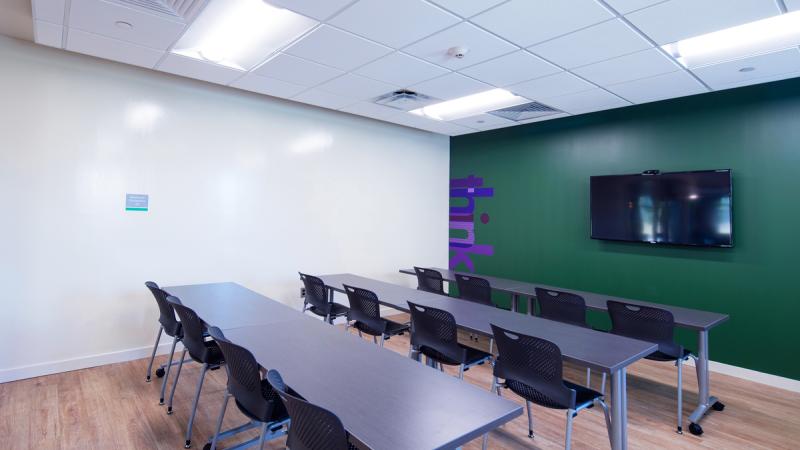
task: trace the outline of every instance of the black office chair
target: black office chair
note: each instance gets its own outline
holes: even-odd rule
[[[348,308],[327,298],[328,289],[320,278],[310,275],[299,273],[301,279],[305,288],[305,292],[303,312],[307,310],[318,316],[323,317],[325,321],[332,324],[336,317],[346,317]]]
[[[192,360],[202,364],[201,374],[197,384],[195,396],[193,401],[192,410],[188,424],[185,440],[185,448],[190,448],[193,424],[201,391],[206,373],[209,369],[215,370],[225,363],[222,353],[217,343],[212,340],[205,340],[206,327],[201,319],[194,310],[183,305],[177,297],[168,295],[167,299],[173,307],[181,321],[184,333],[182,342],[184,346],[181,360],[173,384],[168,403],[167,414],[172,414],[173,401],[176,388],[187,351]]]
[[[282,401],[266,379],[262,379],[262,372],[266,372],[258,363],[250,351],[227,340],[221,330],[215,327],[208,327],[209,334],[219,346],[224,357],[228,380],[223,402],[212,439],[204,448],[215,450],[219,441],[243,432],[260,426],[260,435],[247,441],[237,444],[236,448],[245,448],[257,443],[259,450],[265,442],[285,435],[289,419],[288,413]],[[237,407],[250,420],[246,424],[221,432],[221,428],[228,402],[232,395]]]
[[[610,441],[611,434],[609,412],[601,393],[563,379],[563,368],[562,355],[558,346],[550,341],[514,332],[492,324],[493,335],[496,341],[499,354],[494,367],[493,390],[500,396],[500,387],[505,387],[525,399],[529,425],[529,437],[533,439],[533,423],[531,409],[531,402],[547,408],[567,410],[567,420],[565,442],[565,449],[571,449],[572,421],[579,411],[590,407],[597,403],[603,408]],[[498,378],[505,379],[504,383],[500,384]]]
[[[345,429],[340,419],[333,413],[323,408],[308,402],[295,394],[284,382],[279,372],[275,370],[268,370],[267,379],[271,386],[278,394],[285,405],[291,420],[286,446],[292,450],[354,450],[358,448],[350,442],[349,434]]]
[[[591,328],[586,320],[586,316],[587,308],[584,299],[580,296],[575,294],[547,289],[539,288],[535,288],[535,296],[539,305],[539,317],[586,328]],[[587,367],[586,372],[586,387],[591,387],[591,369]],[[601,384],[602,388],[601,393],[604,393],[604,388],[607,374],[603,373]]]
[[[437,270],[417,267],[415,265],[414,270],[416,274],[418,282],[418,290],[429,292],[442,295],[448,295],[444,290],[444,281],[441,273]]]
[[[658,344],[658,350],[644,358],[649,360],[674,362],[677,368],[677,433],[682,435],[682,364],[689,358],[697,359],[689,350],[674,342],[674,333],[675,323],[673,315],[670,311],[653,307],[632,304],[609,300],[607,306],[612,324],[611,333]]]
[[[457,342],[457,328],[455,320],[452,314],[440,309],[420,305],[408,302],[411,315],[411,346],[417,348],[420,353],[425,356],[430,364],[435,367],[438,363],[439,370],[443,370],[442,365],[459,366],[459,378],[463,380],[464,372],[473,366],[480,365],[491,359],[491,354],[462,345]]]
[[[380,346],[384,346],[384,341],[392,336],[402,334],[409,329],[409,325],[396,322],[380,317],[380,305],[377,295],[373,292],[368,290],[347,285],[343,285],[349,301],[350,307],[347,318],[348,324],[352,321],[354,322],[352,326],[358,330],[359,336],[363,334],[373,336],[373,342],[378,343],[378,336],[380,336]]]
[[[167,300],[168,294],[159,287],[155,282],[147,281],[145,284],[155,298],[160,312],[159,321],[160,325],[147,370],[146,381],[150,383],[153,363],[159,345],[162,332],[173,338],[173,341],[169,355],[169,359],[167,364],[162,364],[155,372],[157,377],[163,378],[161,387],[159,405],[163,405],[165,396],[167,382],[171,366],[179,365],[179,361],[173,361],[175,348],[178,342],[182,339],[183,333],[180,322],[176,319],[174,310]]]
[[[459,294],[459,298],[487,305],[494,306],[491,295],[492,289],[488,280],[482,278],[469,275],[455,274],[456,281]]]

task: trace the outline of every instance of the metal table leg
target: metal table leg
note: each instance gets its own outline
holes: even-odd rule
[[[612,427],[611,440],[613,450],[627,450],[627,403],[626,380],[626,369],[623,368],[611,374],[611,410],[612,414],[611,423]]]
[[[710,396],[710,385],[708,367],[709,360],[708,347],[708,330],[701,330],[698,334],[698,357],[696,361],[696,369],[698,381],[698,397],[699,404],[689,417],[689,431],[695,435],[701,435],[703,432],[702,428],[698,423],[710,409],[722,411],[724,406],[716,397]]]
[[[511,295],[511,311],[514,312],[518,312],[519,308],[519,295],[515,293]]]

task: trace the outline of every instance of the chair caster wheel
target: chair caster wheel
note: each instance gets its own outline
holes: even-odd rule
[[[722,403],[718,401],[712,405],[712,409],[716,411],[722,411],[725,409],[725,405]]]
[[[172,415],[173,412],[172,407],[168,407],[167,411],[167,415]]]
[[[203,450],[211,450],[211,443],[206,443],[203,448]]]
[[[164,400],[162,397],[159,401],[159,405],[162,406],[164,405]]]
[[[155,373],[158,378],[162,378],[165,374],[165,370],[162,368],[158,368],[155,372]]]
[[[677,434],[681,435],[683,434],[683,430],[681,426],[677,427],[676,432]]]
[[[151,376],[147,376],[145,381],[148,383],[151,382]]]
[[[699,436],[703,434],[703,430],[701,426],[699,424],[695,423],[690,423],[689,428],[689,430],[692,435]]]
[[[191,440],[186,440],[185,443],[184,448],[187,449],[191,448]]]
[[[533,439],[534,437],[533,431],[531,430],[529,430],[528,438]]]

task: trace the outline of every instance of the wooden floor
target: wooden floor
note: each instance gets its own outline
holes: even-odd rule
[[[195,363],[187,365],[182,373],[175,399],[175,415],[166,416],[165,407],[157,405],[161,380],[154,377],[151,383],[144,383],[147,359],[133,361],[8,383],[0,384],[0,449],[182,449],[185,429],[199,368]],[[675,369],[672,364],[644,361],[634,365],[628,375],[629,409],[629,449],[697,448],[718,449],[800,449],[800,394],[713,373],[711,377],[712,393],[720,397],[727,407],[724,412],[712,412],[702,423],[705,433],[702,437],[675,434]],[[490,434],[489,447],[495,449],[563,449],[565,418],[564,412],[533,407],[535,439],[527,438],[527,421],[524,415]],[[200,450],[213,429],[222,398],[226,378],[224,370],[211,372],[205,383],[195,424],[193,447]],[[608,440],[601,409],[596,408],[581,412],[574,422],[573,449],[608,448]],[[696,405],[696,381],[692,367],[684,378],[684,405],[687,416]],[[466,382],[488,389],[491,382],[491,368],[480,366],[466,372]],[[407,355],[409,338],[402,336],[386,341],[387,350]],[[225,427],[242,424],[245,420],[231,401],[226,417]],[[566,367],[566,377],[580,383],[586,373],[578,367]],[[269,444],[267,448],[282,449],[286,441],[282,438]],[[480,440],[468,444],[464,449],[480,449]],[[505,390],[506,397],[523,404],[516,396]]]

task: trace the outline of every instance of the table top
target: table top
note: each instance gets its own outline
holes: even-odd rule
[[[351,274],[333,274],[319,277],[332,289],[342,292],[345,284],[370,290],[376,293],[381,303],[402,311],[408,311],[407,301],[445,310],[453,314],[458,326],[469,331],[489,336],[492,336],[491,323],[516,332],[548,340],[559,346],[564,359],[584,365],[603,372],[614,372],[635,362],[656,350],[657,346],[651,343],[522,314],[463,300],[422,291]]]
[[[555,290],[576,294],[584,298],[588,309],[599,311],[607,311],[607,301],[612,300],[639,305],[656,307],[670,311],[673,315],[677,326],[695,330],[708,330],[728,320],[729,315],[676,306],[655,303],[618,297],[590,292],[580,291],[553,286],[537,283],[533,283],[464,272],[465,275],[480,277],[488,280],[494,290],[531,297],[535,297],[535,288],[541,288]],[[441,273],[445,281],[454,282],[456,272],[448,269],[431,267]],[[414,269],[401,269],[400,273],[415,275]]]

